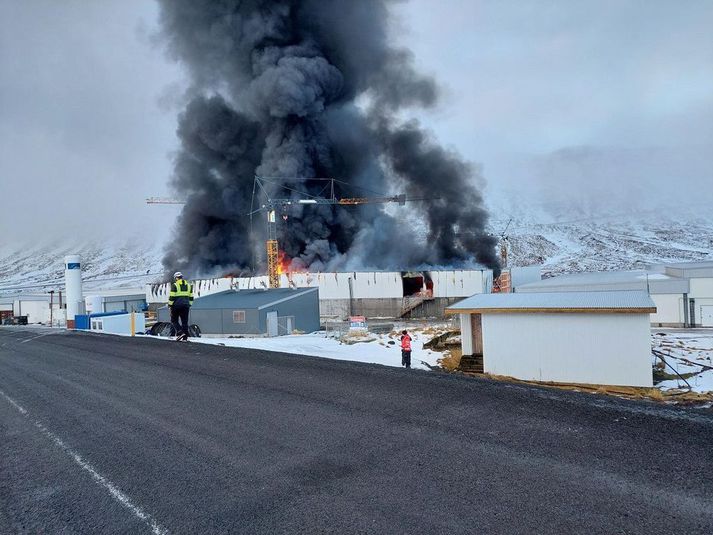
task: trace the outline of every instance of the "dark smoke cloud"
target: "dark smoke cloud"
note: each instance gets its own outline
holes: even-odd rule
[[[395,118],[403,108],[432,106],[438,98],[434,81],[415,72],[410,51],[390,47],[387,36],[388,0],[269,0],[161,0],[163,33],[172,55],[188,67],[193,83],[191,101],[180,118],[178,133],[182,147],[176,158],[174,188],[188,199],[163,263],[167,270],[182,269],[194,274],[263,267],[264,216],[259,213],[251,226],[249,217],[254,175],[281,177],[336,177],[355,187],[344,195],[364,196],[365,189],[428,198],[397,209],[373,204],[349,208],[325,206],[296,207],[285,213],[288,222],[278,225],[280,246],[296,267],[318,270],[361,267],[395,269],[424,266],[467,266],[476,262],[498,270],[494,238],[484,232],[487,216],[476,186],[474,169],[454,154],[440,148],[416,122],[401,123]],[[359,96],[367,103],[359,109],[354,102]]]

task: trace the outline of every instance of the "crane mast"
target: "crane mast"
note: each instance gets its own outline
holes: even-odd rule
[[[267,238],[266,245],[269,288],[279,288],[280,284],[279,261],[279,246],[277,238],[276,219],[276,213],[278,209],[285,210],[288,206],[305,205],[325,205],[354,206],[368,204],[374,204],[395,203],[403,206],[407,201],[425,200],[421,198],[409,197],[403,194],[391,196],[359,197],[340,197],[335,194],[335,184],[345,184],[333,178],[270,178],[255,176],[253,199],[254,204],[255,191],[261,192],[265,198],[264,203],[252,211],[250,215],[262,211],[267,212]],[[318,195],[312,195],[285,185],[292,182],[322,182],[324,185]],[[292,193],[292,197],[274,198],[268,194],[268,184]]]

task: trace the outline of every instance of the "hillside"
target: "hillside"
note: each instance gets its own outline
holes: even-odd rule
[[[532,215],[514,216],[508,227],[508,220],[493,220],[492,233],[500,235],[507,226],[510,265],[531,265],[541,263],[546,276],[570,272],[639,268],[648,263],[713,259],[713,220],[691,217],[681,220],[661,214],[632,215],[604,218],[563,219],[559,222],[541,223]],[[37,243],[29,247],[6,245],[0,247],[0,292],[17,291],[41,291],[55,286],[63,278],[63,257],[68,254],[78,254],[82,256],[87,288],[105,288],[137,286],[160,279],[162,272],[161,260],[163,245],[160,241],[145,236],[112,243],[90,241]]]

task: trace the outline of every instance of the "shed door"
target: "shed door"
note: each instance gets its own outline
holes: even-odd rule
[[[709,305],[704,305],[706,306],[701,306],[701,325],[705,327],[713,327],[713,306]]]
[[[273,337],[278,336],[278,315],[277,310],[273,312],[269,312],[266,314],[267,328],[267,333],[269,337]]]
[[[472,344],[473,355],[483,355],[483,348],[482,325],[482,314],[471,314],[471,322]]]

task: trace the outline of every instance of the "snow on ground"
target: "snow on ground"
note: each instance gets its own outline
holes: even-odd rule
[[[344,360],[379,364],[397,367],[401,366],[401,353],[398,338],[389,339],[389,335],[374,335],[370,337],[365,337],[363,341],[352,343],[344,343],[336,339],[326,337],[325,333],[320,332],[304,335],[291,335],[272,338],[209,338],[191,339],[195,342],[236,347],[241,347],[288,353],[314,356],[338,360]],[[423,344],[426,340],[415,337],[412,343],[412,368],[429,369],[424,362],[431,366],[438,366],[437,360],[443,353],[423,349]],[[390,346],[389,341],[396,342]]]
[[[330,359],[372,363],[398,367],[401,366],[401,355],[399,333],[406,328],[412,336],[412,355],[411,362],[412,368],[425,369],[439,366],[437,361],[444,353],[423,348],[423,344],[429,341],[437,334],[432,327],[426,328],[422,327],[412,328],[397,325],[392,333],[380,334],[369,333],[365,336],[346,336],[341,340],[329,337],[322,331],[309,334],[283,336],[271,338],[217,338],[211,337],[191,338],[192,342],[233,347],[240,347],[321,357]],[[448,330],[444,327],[440,332]]]
[[[655,329],[653,333],[654,366],[662,361],[655,352],[663,353],[665,361],[671,366],[666,366],[661,370],[668,374],[677,375],[672,369],[684,376],[693,391],[702,393],[713,392],[713,330],[695,329],[667,330]],[[682,378],[677,378],[659,382],[656,386],[664,391],[674,389],[688,390],[688,386]]]

